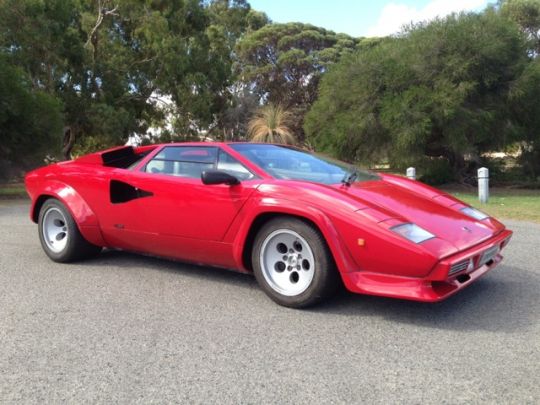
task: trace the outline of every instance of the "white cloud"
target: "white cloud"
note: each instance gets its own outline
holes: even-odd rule
[[[384,6],[376,24],[367,30],[367,36],[386,36],[399,32],[403,25],[429,20],[439,17],[443,17],[454,12],[477,10],[486,5],[487,0],[433,0],[422,8],[420,8],[392,2]]]

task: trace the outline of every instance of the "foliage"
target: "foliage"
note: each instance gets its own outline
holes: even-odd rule
[[[523,73],[516,81],[513,86],[510,101],[510,109],[515,126],[513,128],[516,134],[516,138],[520,140],[522,146],[521,151],[520,162],[526,175],[536,180],[540,175],[540,65],[540,60],[536,59],[529,63]]]
[[[507,0],[500,3],[501,14],[510,20],[516,22],[526,36],[529,52],[531,59],[521,76],[517,79],[512,88],[510,108],[512,119],[515,124],[515,138],[520,139],[521,153],[519,161],[523,170],[523,175],[536,181],[540,180],[540,60],[538,59],[540,51],[540,0]]]
[[[499,2],[499,7],[502,15],[517,23],[521,29],[527,36],[529,43],[529,48],[532,53],[537,55],[540,51],[540,0],[508,0]]]
[[[42,91],[33,91],[30,81],[21,69],[15,67],[8,63],[7,58],[0,56],[0,178],[7,178],[11,173],[7,172],[11,163],[16,162],[21,166],[25,166],[34,159],[38,158],[43,151],[43,146],[51,143],[60,146],[62,122],[61,104],[53,97]]]
[[[282,105],[289,109],[294,110],[295,121],[292,125],[294,131],[302,136],[301,127],[304,114],[316,99],[318,86],[320,78],[330,65],[338,61],[341,56],[350,52],[356,47],[359,41],[344,34],[338,34],[313,25],[298,23],[288,23],[286,24],[269,24],[256,31],[247,34],[238,42],[237,49],[239,61],[238,67],[241,81],[251,88],[263,101]]]
[[[256,111],[260,106],[258,97],[244,85],[235,85],[230,88],[231,97],[226,108],[219,117],[218,127],[213,129],[211,133],[211,137],[223,140],[233,140],[231,141],[245,140],[248,133],[248,127],[249,121]]]
[[[421,175],[419,176],[419,180],[424,183],[432,185],[437,186],[445,184],[450,183],[456,180],[453,172],[451,167],[446,159],[436,158],[432,158],[430,159],[426,159],[421,165]]]
[[[452,170],[452,175],[462,179],[466,171],[479,161],[482,153],[502,147],[512,132],[508,106],[513,82],[520,77],[528,62],[524,39],[515,25],[492,10],[479,14],[460,14],[408,27],[402,34],[344,58],[323,78],[319,98],[307,116],[304,128],[315,146],[347,159],[371,162],[387,157],[393,166],[401,168],[411,165],[421,166],[429,159],[444,159]]]
[[[162,122],[163,115],[152,101],[163,96],[169,96],[174,104],[173,117],[174,131],[180,133],[193,133],[199,128],[209,126],[226,106],[230,96],[227,90],[232,83],[233,48],[240,35],[253,24],[261,24],[261,17],[252,15],[246,0],[225,1],[171,0],[156,1],[150,0],[5,0],[0,3],[0,52],[27,74],[33,91],[46,93],[63,105],[64,124],[75,132],[82,145],[118,144],[126,141],[133,133],[144,134],[150,125]]]
[[[472,175],[477,165],[494,163],[485,159],[486,152],[512,147],[521,151],[518,168],[529,180],[540,178],[540,0],[501,0],[481,13],[461,14],[408,27],[399,35],[387,38],[353,38],[304,23],[272,24],[265,14],[252,9],[247,0],[1,0],[0,13],[0,174],[13,162],[27,164],[32,161],[41,163],[45,154],[58,155],[63,130],[69,129],[77,136],[76,155],[124,142],[135,134],[144,142],[198,139],[200,135],[227,140],[241,140],[254,133],[263,140],[303,143],[351,160],[373,163],[388,162],[398,170],[414,164],[427,182],[438,183],[450,179],[464,180]],[[150,127],[160,128],[158,137],[146,136]],[[269,105],[250,121],[262,104]]]
[[[252,142],[262,142],[286,144],[295,144],[296,140],[289,127],[292,119],[292,114],[280,105],[268,104],[258,110],[254,117],[250,121],[248,125],[248,131]]]
[[[247,132],[247,124],[250,117],[259,105],[254,93],[244,85],[238,82],[238,71],[232,67],[239,61],[234,51],[236,44],[244,34],[258,30],[270,22],[266,14],[250,9],[245,0],[236,0],[231,8],[230,0],[215,0],[210,3],[209,9],[213,23],[209,30],[219,32],[222,44],[226,44],[222,49],[224,57],[227,61],[227,69],[230,75],[223,106],[214,114],[215,120],[209,127],[210,135],[214,138],[225,140],[234,140],[245,139]]]

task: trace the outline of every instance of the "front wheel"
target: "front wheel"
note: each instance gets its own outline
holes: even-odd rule
[[[257,234],[252,255],[252,263],[255,276],[259,284],[269,297],[280,305],[297,308],[305,307],[316,304],[331,295],[335,290],[338,283],[338,274],[332,257],[325,240],[318,230],[310,224],[299,219],[283,217],[274,219],[266,223]]]
[[[40,241],[43,249],[48,256],[54,261],[59,262],[69,262],[91,257],[98,254],[102,248],[89,243],[81,234],[75,221],[68,210],[60,201],[51,198],[44,203],[40,210],[38,224]]]

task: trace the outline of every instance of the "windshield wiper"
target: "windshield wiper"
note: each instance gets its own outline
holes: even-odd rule
[[[352,168],[347,172],[346,172],[342,180],[341,181],[343,185],[347,186],[351,186],[352,183],[357,179],[359,174],[357,170],[353,168]]]

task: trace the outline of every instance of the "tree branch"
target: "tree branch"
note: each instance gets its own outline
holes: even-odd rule
[[[97,33],[97,31],[102,23],[104,18],[107,16],[112,15],[119,16],[116,12],[118,8],[118,5],[114,7],[114,8],[110,10],[105,10],[105,6],[108,1],[106,0],[104,5],[101,4],[101,0],[98,0],[98,15],[96,23],[91,31],[85,44],[85,47],[89,45],[92,40]]]

